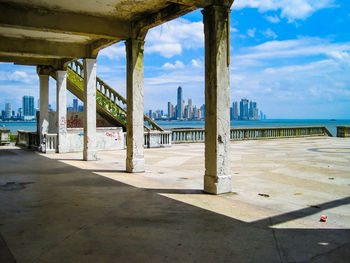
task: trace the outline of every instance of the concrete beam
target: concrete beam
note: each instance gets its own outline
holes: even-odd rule
[[[5,56],[15,57],[19,56],[51,58],[78,58],[85,57],[89,55],[86,46],[82,44],[68,43],[48,41],[38,39],[34,39],[12,38],[0,37],[0,56],[7,57]]]
[[[13,63],[19,65],[29,65],[36,66],[38,65],[49,66],[56,69],[61,69],[65,67],[61,66],[68,63],[73,59],[60,59],[46,58],[38,57],[12,56],[13,57],[5,56],[0,56],[0,62],[4,62]]]
[[[198,8],[203,8],[211,5],[216,1],[212,0],[179,0],[169,0],[168,2],[184,5],[191,6]]]
[[[153,27],[154,27],[171,20],[179,17],[197,9],[197,6],[190,6],[174,3],[170,3],[169,5],[158,12],[154,14],[146,16],[139,20],[134,22],[132,28],[132,37],[136,39],[144,39],[148,30]]]
[[[230,171],[229,149],[230,137],[230,116],[229,112],[230,104],[230,87],[229,78],[230,80],[228,57],[228,50],[229,46],[228,39],[228,17],[230,9],[223,6],[211,6],[203,10],[203,17],[205,36],[205,164],[204,191],[214,194],[220,194],[232,191],[232,185]]]
[[[143,73],[143,61],[144,41],[133,39],[126,40],[127,66],[127,151],[126,168],[127,172],[145,172],[144,155],[144,96]]]
[[[0,19],[0,25],[2,26],[29,29],[50,32],[63,33],[101,38],[114,39],[127,39],[130,35],[130,24],[126,21],[109,18],[96,17],[88,15],[73,13],[66,13],[47,10],[26,8],[14,5],[4,3],[0,3],[0,9],[2,12]]]
[[[91,58],[96,58],[98,55],[99,51],[119,41],[115,40],[105,39],[100,39],[95,41],[89,45],[88,46],[89,49],[88,50],[89,53]]]
[[[83,159],[86,161],[90,161],[97,160],[96,147],[96,59],[83,59],[84,69],[84,129],[84,140]]]

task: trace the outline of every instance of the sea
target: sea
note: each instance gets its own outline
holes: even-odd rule
[[[331,133],[336,136],[337,131],[336,126],[350,126],[350,119],[295,119],[266,119],[268,120],[248,121],[231,121],[231,128],[244,128],[267,127],[289,127],[312,126],[326,126]],[[204,128],[204,121],[177,121],[156,121],[158,125],[162,127],[167,130],[174,129],[179,129],[183,128],[187,129],[194,128]],[[25,122],[17,121],[15,122],[0,122],[0,128],[10,129],[11,133],[16,134],[18,130],[32,131],[36,131],[36,122]]]

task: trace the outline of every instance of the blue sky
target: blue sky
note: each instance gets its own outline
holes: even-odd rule
[[[231,101],[246,98],[258,101],[258,106],[270,118],[337,118],[350,119],[350,1],[331,0],[236,0],[232,7],[231,20],[231,36],[230,40],[231,52],[230,80]],[[204,103],[204,41],[202,15],[199,9],[179,19],[172,21],[150,30],[146,38],[144,64],[145,110],[167,109],[167,101],[176,102],[176,90],[179,85],[183,87],[184,99],[192,98],[194,104],[199,106]],[[32,95],[38,98],[38,79],[34,67],[0,63],[0,109],[4,108],[5,102],[11,102],[16,110],[20,107],[22,95]],[[99,54],[97,68],[98,76],[125,96],[125,47],[123,42],[102,50]],[[50,80],[50,103],[55,106],[55,82]],[[71,95],[67,104],[71,104]]]

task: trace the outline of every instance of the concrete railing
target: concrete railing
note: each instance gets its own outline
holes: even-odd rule
[[[10,143],[10,130],[6,129],[0,129],[0,145],[5,145]]]
[[[180,143],[199,142],[204,142],[205,136],[205,130],[203,129],[177,129],[172,131],[172,142],[175,143]]]
[[[350,126],[337,126],[337,137],[350,137]]]
[[[58,150],[58,138],[57,134],[45,134],[44,137],[44,141],[45,149],[43,149],[45,153],[56,153]]]
[[[144,147],[147,148],[152,148],[167,147],[171,147],[172,140],[172,132],[170,131],[149,131],[144,133]]]
[[[332,137],[332,135],[325,126],[321,126],[319,127],[293,127],[261,128],[232,128],[230,131],[230,139],[234,141],[241,140],[250,140],[258,139],[279,138],[298,137],[311,136],[328,136]],[[204,142],[205,138],[205,129],[177,129],[172,131],[172,143],[178,143]]]
[[[39,147],[40,142],[39,141],[39,135],[35,132],[31,132],[20,130],[18,130],[18,134],[17,138],[16,145],[24,146],[32,149],[36,149],[36,151]]]
[[[144,134],[144,148],[154,148],[167,147],[171,147],[172,141],[172,131],[145,131]],[[126,149],[127,145],[127,134],[128,133],[124,132],[124,149]]]

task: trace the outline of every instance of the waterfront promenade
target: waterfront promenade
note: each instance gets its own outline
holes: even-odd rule
[[[0,262],[122,262],[333,262],[347,262],[350,256],[350,138],[314,137],[231,142],[231,169],[233,193],[216,196],[203,193],[204,157],[204,144],[199,143],[175,145],[171,148],[145,149],[146,172],[137,174],[125,173],[126,150],[98,152],[99,161],[81,162],[81,153],[71,153],[46,155],[14,147],[0,147]],[[321,215],[327,215],[327,222],[319,222]]]

